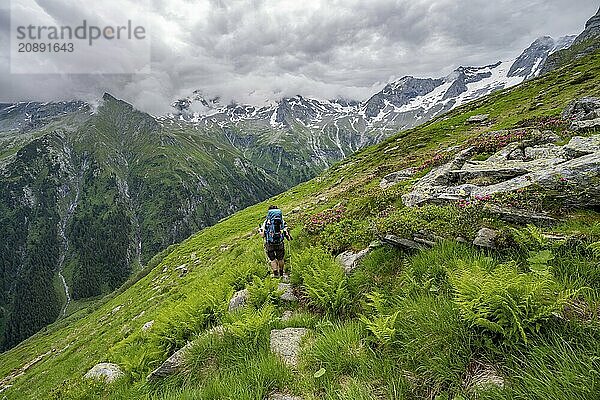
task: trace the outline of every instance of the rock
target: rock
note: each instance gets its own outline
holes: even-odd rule
[[[119,305],[112,309],[111,314],[115,314],[116,313],[121,309],[122,309],[123,305]]]
[[[476,237],[473,242],[475,246],[493,249],[497,248],[495,242],[498,236],[498,234],[495,230],[483,227],[477,233]]]
[[[595,114],[597,110],[600,110],[600,98],[589,97],[585,97],[580,99],[574,100],[565,110],[562,115],[563,119],[575,120],[577,121],[582,120],[598,118]]]
[[[463,387],[472,392],[475,391],[488,390],[494,388],[504,388],[504,379],[493,365],[474,360],[470,364],[465,378],[463,381]]]
[[[192,342],[188,342],[185,346],[176,352],[172,355],[166,360],[157,368],[148,375],[147,380],[149,381],[154,380],[168,376],[172,375],[178,372],[182,369],[185,359],[185,354],[188,349],[192,347]]]
[[[512,208],[495,206],[496,205],[486,205],[485,210],[495,215],[500,219],[506,222],[524,225],[531,224],[538,226],[550,226],[559,222],[557,219],[541,213],[536,213],[531,211]]]
[[[292,395],[276,392],[271,394],[268,398],[270,400],[303,400],[301,397]]]
[[[565,155],[568,159],[578,158],[589,154],[596,153],[600,152],[600,135],[593,135],[595,136],[586,137],[576,136],[572,137],[570,141],[563,147]]]
[[[245,306],[248,300],[249,294],[248,289],[244,289],[234,293],[229,303],[229,311],[234,311],[240,308]]]
[[[522,160],[513,157],[519,146],[512,143],[485,161],[468,161],[469,149],[464,150],[451,162],[434,169],[414,184],[413,191],[402,196],[403,204],[412,207],[427,203],[440,203],[489,196],[499,193],[505,193],[532,187],[546,191],[556,198],[560,198],[565,205],[580,207],[594,207],[600,205],[600,186],[598,182],[600,174],[600,134],[587,137],[574,137],[565,145],[546,144],[525,148]],[[488,183],[477,185],[463,182],[476,178],[484,178]]]
[[[415,243],[421,244],[428,247],[434,247],[436,243],[426,238],[421,236],[416,235],[412,237]]]
[[[223,336],[225,332],[223,325],[220,325],[213,327],[206,331],[206,333],[210,335]]]
[[[90,379],[102,380],[107,383],[111,383],[124,376],[124,374],[119,366],[115,364],[111,363],[99,363],[90,369],[84,376],[85,378]]]
[[[362,250],[357,253],[351,251],[347,251],[340,254],[335,258],[342,266],[346,274],[350,274],[358,265],[361,260],[370,252],[371,248],[369,247]]]
[[[153,320],[146,322],[141,328],[143,332],[146,332],[151,329],[155,321]]]
[[[132,319],[135,320],[136,320],[140,318],[145,314],[145,310],[144,310],[139,313],[141,314],[139,314]]]
[[[591,120],[575,121],[571,124],[570,129],[576,131],[591,129],[595,129],[600,128],[600,117]]]
[[[417,170],[416,168],[408,168],[403,170],[391,173],[385,176],[380,183],[381,189],[386,189],[394,185],[407,180],[411,178],[412,176],[416,174]]]
[[[183,277],[184,276],[188,273],[187,264],[183,264],[175,268],[176,269],[174,270],[179,272],[179,277]]]
[[[287,321],[291,319],[293,317],[294,313],[294,312],[290,310],[287,310],[283,312],[281,318],[282,321]]]
[[[387,234],[382,239],[383,242],[395,247],[402,249],[406,251],[412,251],[421,250],[427,247],[422,244],[418,243],[410,239],[401,238],[397,236],[392,234]]]
[[[304,328],[284,328],[286,329],[272,330],[270,334],[270,348],[272,352],[280,356],[286,364],[293,367],[297,366],[300,349],[300,344],[303,337],[308,333],[308,329]]]
[[[287,283],[279,283],[278,286],[278,291],[279,291],[283,292],[280,297],[281,300],[292,302],[298,301],[298,298],[294,295],[291,284]]]
[[[378,240],[374,240],[369,244],[368,248],[372,250],[383,246],[383,244],[382,242]]]
[[[488,120],[489,116],[489,114],[478,114],[480,115],[475,115],[468,118],[466,122],[470,124],[477,124],[482,123]]]

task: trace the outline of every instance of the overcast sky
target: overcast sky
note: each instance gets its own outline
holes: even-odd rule
[[[10,0],[0,0],[0,101],[83,99],[92,101],[107,91],[134,104],[138,108],[156,114],[168,112],[170,102],[200,88],[207,96],[221,96],[224,101],[233,100],[257,104],[295,94],[325,98],[339,97],[364,99],[380,89],[385,83],[406,75],[433,77],[444,76],[460,65],[484,65],[514,58],[536,38],[545,35],[556,37],[582,32],[585,22],[599,9],[599,0],[263,0],[146,0],[115,0],[93,1],[71,0],[12,0],[13,4],[34,3],[31,12],[40,14],[40,19],[54,21],[58,25],[96,15],[111,16],[104,18],[144,20],[151,38],[151,73],[124,75],[47,74],[29,75],[11,74],[9,66],[10,20]]]

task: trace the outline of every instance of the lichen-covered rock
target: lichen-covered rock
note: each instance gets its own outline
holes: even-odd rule
[[[298,300],[297,296],[293,293],[293,290],[291,284],[287,283],[279,283],[278,286],[278,291],[282,292],[280,299],[284,301],[294,302]]]
[[[598,118],[595,111],[600,110],[600,98],[589,97],[585,97],[580,99],[574,100],[565,110],[562,115],[564,119],[580,121],[579,120],[593,119]]]
[[[229,311],[234,311],[245,306],[247,303],[249,297],[249,293],[247,289],[243,289],[235,293],[234,294],[229,303]]]
[[[146,322],[142,327],[142,331],[145,332],[146,332],[151,329],[155,321],[153,320]]]
[[[272,352],[280,356],[286,364],[293,367],[297,366],[300,349],[300,344],[303,337],[308,333],[308,329],[304,328],[287,328],[283,329],[272,330],[270,334],[270,348]]]
[[[411,178],[412,176],[416,174],[417,170],[416,168],[408,168],[403,170],[391,173],[385,176],[380,183],[380,187],[383,189],[386,189],[394,185],[407,180]]]
[[[344,269],[345,273],[348,274],[352,273],[362,259],[371,251],[370,247],[362,250],[356,253],[349,251],[344,252],[340,254],[336,257],[337,261],[341,264]]]
[[[552,143],[525,148],[520,156],[515,156],[519,144],[511,144],[484,161],[469,161],[470,149],[463,150],[453,161],[432,170],[415,184],[411,192],[402,196],[402,200],[406,206],[415,206],[426,203],[439,203],[490,196],[499,193],[511,192],[532,187],[539,188],[560,199],[566,204],[573,206],[600,206],[600,134],[588,137],[573,137],[565,146],[557,146]],[[485,184],[472,180],[484,178]]]
[[[99,363],[90,369],[84,376],[85,378],[90,379],[102,380],[107,383],[111,383],[125,375],[117,364],[109,363]]]
[[[164,377],[172,375],[180,371],[183,366],[185,358],[185,354],[188,349],[192,346],[192,342],[188,342],[185,346],[176,352],[172,355],[166,360],[157,368],[148,375],[147,380],[153,380]]]
[[[475,124],[482,123],[488,120],[489,116],[489,114],[478,114],[480,115],[475,115],[468,118],[466,122],[470,124]]]
[[[559,222],[559,220],[544,213],[538,213],[526,210],[518,209],[510,207],[501,207],[493,205],[486,205],[485,210],[495,215],[500,219],[506,222],[524,225],[531,224],[538,226],[550,226]]]
[[[496,248],[496,240],[499,234],[495,230],[483,227],[477,233],[476,237],[473,242],[473,244],[479,247],[494,249]]]

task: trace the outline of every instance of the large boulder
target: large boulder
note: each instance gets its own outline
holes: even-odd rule
[[[272,352],[280,356],[287,365],[294,367],[298,365],[298,359],[300,351],[300,344],[303,337],[308,333],[308,329],[304,328],[286,328],[284,329],[276,329],[271,331],[270,336],[270,348]]]
[[[83,376],[88,379],[92,379],[101,380],[107,383],[111,383],[124,376],[124,374],[120,367],[116,364],[110,363],[99,363],[90,369],[90,370]]]
[[[588,120],[598,118],[600,117],[597,113],[600,111],[600,98],[588,97],[583,97],[585,98],[577,99],[570,103],[561,116],[565,119],[578,121],[583,120]]]
[[[600,116],[599,118],[591,119],[592,120],[574,121],[571,125],[571,129],[576,131],[587,130],[597,129],[600,128]]]

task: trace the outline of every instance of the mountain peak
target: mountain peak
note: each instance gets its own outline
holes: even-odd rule
[[[577,38],[574,42],[579,43],[594,38],[600,38],[600,8],[597,13],[593,16],[586,22],[585,29]]]
[[[107,101],[116,101],[117,99],[113,96],[107,92],[105,92],[102,97],[102,100]]]

